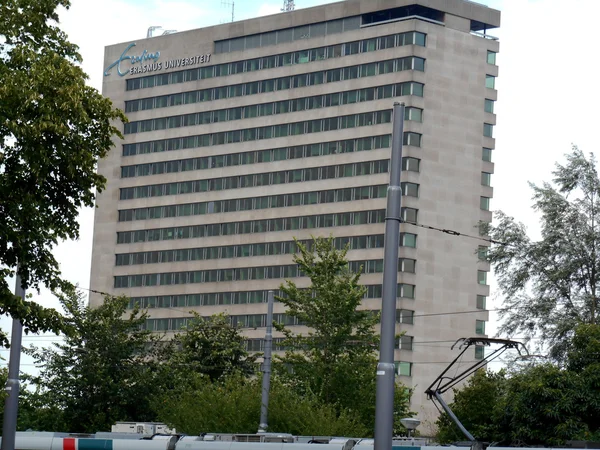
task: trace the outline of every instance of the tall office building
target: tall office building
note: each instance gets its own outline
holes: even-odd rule
[[[293,239],[307,240],[312,235],[334,235],[339,246],[349,243],[352,269],[363,267],[362,281],[368,288],[362,308],[380,309],[383,261],[384,225],[394,102],[406,103],[403,169],[403,216],[397,298],[397,331],[407,333],[399,340],[396,355],[399,380],[415,389],[412,404],[426,428],[435,417],[422,392],[451,359],[450,344],[459,337],[485,334],[488,265],[479,258],[486,251],[474,241],[415,226],[412,222],[476,235],[478,221],[491,221],[490,210],[495,91],[497,40],[486,33],[500,23],[500,12],[465,0],[351,0],[106,47],[103,92],[130,118],[113,150],[99,165],[99,172],[108,178],[107,189],[98,196],[95,220],[91,289],[126,295],[150,310],[149,329],[159,331],[179,330],[194,309],[204,317],[226,310],[248,338],[248,350],[259,352],[265,332],[267,291],[292,278],[300,287],[308,284],[292,263]],[[302,330],[285,312],[282,304],[275,304],[275,319]],[[468,359],[481,358],[483,349],[476,348]],[[103,298],[92,294],[91,305],[97,305]]]

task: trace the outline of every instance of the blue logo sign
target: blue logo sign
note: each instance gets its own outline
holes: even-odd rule
[[[140,55],[132,55],[134,56],[126,55],[131,48],[136,46],[136,43],[131,43],[124,51],[119,58],[107,67],[104,73],[104,76],[109,76],[112,69],[116,66],[119,76],[124,76],[130,73],[131,68],[127,68],[126,70],[122,70],[121,63],[127,60],[132,66],[136,64],[141,64],[147,61],[154,63],[158,60],[160,56],[160,52],[150,53],[145,49]]]

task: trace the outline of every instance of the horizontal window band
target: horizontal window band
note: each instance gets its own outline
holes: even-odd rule
[[[304,277],[297,264],[284,265],[238,268],[213,269],[190,271],[162,273],[114,276],[114,288],[123,289],[127,288],[165,286],[202,283],[260,280]],[[374,259],[361,261],[350,261],[347,266],[352,273],[361,271],[365,274],[383,273],[383,259]],[[415,273],[416,269],[416,260],[407,258],[398,258],[398,272]]]
[[[267,303],[268,299],[268,290],[254,290],[252,291],[236,291],[182,294],[151,296],[131,297],[129,302],[128,309],[133,309],[138,306],[143,309],[156,308],[177,308],[207,306],[244,304]],[[397,298],[415,299],[415,285],[403,283],[398,283],[397,288]],[[382,283],[371,285],[364,285],[365,289],[364,299],[378,299],[382,298]],[[278,298],[284,295],[280,289],[273,289],[276,303]]]
[[[215,168],[232,167],[243,165],[256,164],[330,155],[375,150],[383,148],[390,148],[391,142],[391,134],[380,135],[336,141],[260,150],[183,159],[179,159],[132,165],[121,166],[121,178],[128,178],[157,175],[167,173],[188,172],[198,170],[207,170]]]
[[[307,134],[391,123],[392,109],[370,112],[284,124],[228,131],[191,136],[184,138],[174,138],[123,145],[123,156],[131,156],[139,154],[157,153],[161,152],[246,142]],[[408,136],[405,132],[405,141]],[[408,143],[405,145],[417,145]]]
[[[359,49],[355,52],[370,52],[409,45],[426,46],[426,34],[414,31],[409,31],[380,37],[340,44],[336,44],[326,47],[321,47],[258,58],[172,72],[164,74],[159,74],[130,79],[126,81],[126,91],[150,88],[158,86],[188,82],[215,77],[219,77],[260,70],[266,70],[278,67],[286,67],[297,64],[303,64],[330,59],[335,59],[354,54],[355,48]]]
[[[125,101],[125,113],[132,113],[141,111],[214,101],[251,95],[276,92],[317,85],[344,81],[411,70],[424,71],[425,67],[425,59],[412,56],[325,70],[314,72],[225,86],[145,98]]]
[[[388,172],[389,160],[381,160],[311,168],[262,173],[258,174],[240,175],[210,179],[193,180],[181,182],[166,183],[123,188],[120,189],[120,200],[126,200],[198,193],[276,185],[310,181],[372,175]]]
[[[385,209],[324,214],[268,219],[261,219],[223,223],[218,223],[128,231],[122,232],[117,232],[117,244],[123,244],[155,241],[225,236],[243,234],[255,234],[268,232],[289,231],[304,229],[310,229],[373,224],[383,224],[385,217]],[[402,207],[401,212],[403,221],[417,224],[418,210],[414,208]]]
[[[116,254],[116,266],[124,266],[144,264],[156,264],[178,262],[197,261],[258,256],[266,256],[297,253],[298,249],[295,240],[264,243],[253,243],[224,246],[200,247],[181,249],[158,250],[133,253]],[[337,249],[348,248],[352,250],[383,248],[384,244],[384,234],[370,235],[344,237],[335,237],[334,244]],[[399,245],[408,247],[415,248],[417,236],[411,233],[401,233]],[[313,240],[302,240],[302,244],[310,248]]]
[[[344,188],[265,196],[224,200],[210,201],[119,210],[118,222],[121,222],[201,215],[277,208],[346,202],[370,199],[385,198],[387,194],[388,184],[370,186],[359,186],[351,188]],[[418,196],[419,184],[403,182],[401,186],[403,194],[409,196]],[[403,170],[411,170],[418,171],[419,159],[404,157],[403,162]]]
[[[395,97],[411,95],[423,96],[423,84],[412,81],[326,94],[309,97],[265,103],[225,109],[196,112],[180,115],[154,118],[138,121],[131,121],[124,124],[124,135],[187,127],[198,126],[277,115],[306,111],[366,102]],[[405,111],[405,120],[411,120],[410,109],[414,107],[408,107]]]
[[[185,316],[187,317],[163,318],[147,319],[144,325],[145,329],[151,331],[181,331],[194,317]],[[238,328],[261,328],[266,327],[267,314],[245,314],[243,315],[228,315],[229,319],[232,326]],[[305,325],[298,318],[284,313],[276,313],[272,315],[274,322],[288,326],[300,326]],[[396,317],[396,323],[413,324],[414,318],[414,310],[397,310]],[[380,310],[360,310],[373,315],[380,314]],[[209,320],[211,316],[204,316],[204,320]]]

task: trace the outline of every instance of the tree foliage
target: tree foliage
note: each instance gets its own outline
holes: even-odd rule
[[[516,446],[531,445],[559,446],[570,440],[596,440],[600,438],[600,359],[596,350],[600,349],[600,326],[587,324],[577,327],[566,356],[567,364],[565,368],[549,363],[530,366],[509,376],[504,373],[478,372],[462,390],[456,391],[451,408],[468,430],[479,440]],[[445,414],[438,421],[440,442],[445,443],[465,439]]]
[[[38,349],[33,352],[42,372],[34,380],[38,388],[32,400],[39,413],[31,427],[38,430],[53,431],[87,432],[106,431],[117,421],[147,421],[155,419],[150,400],[160,386],[156,379],[157,372],[153,358],[159,338],[142,328],[147,316],[136,309],[127,313],[128,298],[106,297],[102,305],[93,309],[85,306],[82,297],[72,292],[61,298],[67,319],[75,331],[61,343],[55,343],[53,347]]]
[[[244,338],[236,328],[232,326],[229,317],[225,314],[217,314],[205,319],[193,311],[194,316],[184,328],[182,332],[175,334],[170,346],[167,347],[165,367],[168,371],[181,373],[184,380],[191,373],[197,373],[207,375],[210,380],[214,381],[235,372],[239,372],[247,376],[255,372],[256,357],[249,355],[244,346]]]
[[[365,287],[360,285],[360,274],[349,271],[347,256],[347,249],[337,250],[334,246],[333,238],[315,238],[310,248],[297,242],[299,253],[294,255],[294,262],[299,265],[299,270],[311,280],[311,285],[306,289],[297,287],[295,283],[288,280],[281,287],[283,295],[277,299],[287,307],[287,315],[294,317],[310,329],[306,334],[294,334],[283,325],[275,324],[277,330],[281,331],[285,337],[282,346],[286,349],[285,355],[276,359],[275,369],[285,382],[293,386],[300,395],[314,395],[325,404],[335,405],[339,412],[346,410],[356,414],[370,435],[374,429],[377,353],[379,338],[375,331],[379,316],[359,308],[365,295]],[[398,419],[411,415],[409,408],[409,392],[404,386],[397,384],[395,393],[396,433],[401,433],[405,431]]]
[[[121,136],[113,122],[126,119],[123,114],[113,108],[111,102],[85,83],[87,76],[80,67],[81,58],[76,48],[59,28],[56,10],[59,6],[69,8],[69,0],[3,0],[0,4],[0,126],[0,257],[0,314],[9,314],[22,320],[26,329],[32,331],[47,330],[60,331],[64,325],[58,313],[14,296],[5,279],[13,274],[18,264],[24,286],[38,288],[42,284],[55,291],[64,287],[57,262],[51,252],[59,240],[77,239],[79,235],[78,210],[79,206],[94,206],[95,191],[102,191],[106,180],[95,171],[97,160],[104,157],[112,146],[112,136]],[[6,336],[1,334],[2,344],[7,345]]]
[[[596,168],[596,158],[592,155],[586,156],[577,147],[573,147],[572,152],[566,156],[566,165],[557,164],[554,173],[553,183],[530,184],[533,191],[533,209],[541,215],[541,240],[535,241],[528,236],[525,226],[502,212],[496,213],[497,225],[484,227],[493,239],[507,244],[494,246],[488,254],[505,301],[500,315],[504,320],[499,332],[510,336],[521,335],[541,338],[542,347],[548,347],[553,358],[561,360],[575,328],[580,324],[597,324],[600,317],[598,295],[600,284],[600,261],[598,254],[600,247],[600,180]]]
[[[155,406],[159,419],[181,432],[196,435],[206,432],[235,433],[256,433],[259,424],[261,405],[261,378],[248,378],[238,373],[223,377],[212,383],[207,376],[192,375],[190,384],[165,396],[158,398]],[[269,431],[291,433],[296,435],[355,436],[365,435],[368,431],[354,414],[348,411],[338,412],[332,405],[324,404],[313,394],[301,395],[275,377],[271,383],[268,421]]]

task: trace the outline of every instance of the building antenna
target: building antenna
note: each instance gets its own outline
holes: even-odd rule
[[[224,1],[226,0],[221,0],[221,5],[224,6],[231,6],[231,22],[235,22],[234,21],[235,2],[233,0],[230,2]]]
[[[283,4],[283,8],[280,10],[283,12],[289,12],[294,10],[295,9],[295,5],[294,0],[284,0]]]

